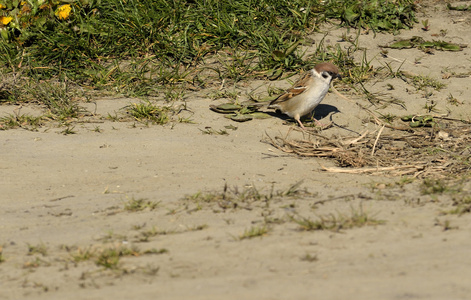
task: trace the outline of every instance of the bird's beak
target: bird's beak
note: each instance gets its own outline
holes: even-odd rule
[[[339,74],[338,74],[334,77],[337,78],[340,80],[342,79],[342,76]]]

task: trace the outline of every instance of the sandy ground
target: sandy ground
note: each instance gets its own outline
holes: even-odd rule
[[[0,242],[3,260],[0,264],[0,299],[373,299],[469,299],[471,292],[471,214],[445,215],[440,213],[449,208],[454,194],[423,195],[420,191],[421,179],[402,186],[393,184],[401,179],[396,177],[330,173],[322,171],[323,166],[335,166],[334,162],[317,158],[301,158],[284,153],[263,142],[267,136],[303,136],[280,118],[235,123],[209,110],[209,89],[188,94],[186,99],[194,123],[134,128],[133,123],[110,122],[77,124],[73,135],[59,134],[62,129],[52,126],[33,132],[20,129],[1,131],[0,182]],[[358,45],[366,48],[368,58],[375,67],[389,64],[396,70],[406,58],[401,69],[438,79],[448,86],[425,99],[422,91],[416,91],[400,79],[369,82],[368,87],[374,92],[385,92],[388,83],[395,87],[389,94],[405,102],[406,108],[387,106],[382,112],[400,115],[424,113],[424,105],[431,99],[435,100],[439,111],[455,118],[470,119],[470,76],[443,78],[443,73],[463,74],[471,71],[471,47],[459,52],[436,52],[432,56],[417,49],[389,50],[389,58],[381,57],[379,46],[398,38],[388,34],[362,34]],[[414,30],[401,32],[401,39],[419,35],[431,41],[442,30],[448,31],[443,40],[469,45],[471,38],[469,13],[448,11],[441,2],[419,15],[419,20],[430,19],[431,31],[423,32],[418,24]],[[334,126],[320,133],[325,135],[354,136],[365,130],[378,130],[375,124],[361,122],[368,115],[358,107],[330,93],[316,111],[316,116],[333,122]],[[320,216],[347,216],[360,211],[366,212],[370,218],[385,221],[381,224],[341,230],[300,231],[299,226],[288,218],[293,215],[314,219]],[[263,196],[258,200],[242,201],[225,210],[220,203],[184,199],[190,195],[222,192],[226,184],[231,189],[255,189]],[[137,99],[110,98],[83,105],[99,117],[112,113]],[[97,257],[107,249],[134,249],[131,254],[120,258],[116,268],[107,269],[96,264]],[[253,82],[237,85],[242,102],[247,92],[261,84],[288,87],[289,81],[274,82]],[[158,203],[157,207],[135,212],[124,209],[125,204],[138,199]],[[302,180],[300,194],[269,197]],[[259,237],[240,239],[248,229],[264,227],[267,223],[268,232]],[[329,29],[328,43],[335,44],[346,29]],[[203,134],[208,127],[217,130],[227,130],[228,135]],[[466,182],[457,197],[470,196],[470,186]],[[450,93],[463,104],[455,107],[446,101]],[[73,258],[88,251],[92,254],[89,258],[76,262]],[[144,253],[151,249],[165,249],[159,254]],[[0,107],[2,114],[9,113],[15,108]],[[320,33],[311,36],[317,43],[324,35]],[[23,108],[22,113],[38,109],[31,106]],[[355,100],[367,105],[366,100],[352,96]],[[225,129],[231,124],[238,129]],[[100,126],[100,134],[92,129]]]

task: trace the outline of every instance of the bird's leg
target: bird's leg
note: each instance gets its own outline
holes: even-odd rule
[[[307,130],[306,129],[300,120],[299,116],[298,118],[295,118],[295,119],[303,130]]]
[[[313,117],[312,118],[312,119],[316,124],[317,125],[322,128],[323,127],[325,126],[319,121]]]
[[[321,123],[321,122],[314,118],[314,110],[313,110],[310,115],[312,120],[316,123],[316,125],[322,128],[323,127],[325,126]]]

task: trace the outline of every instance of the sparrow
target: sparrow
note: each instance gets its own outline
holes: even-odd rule
[[[267,107],[280,111],[297,121],[302,129],[306,130],[300,119],[302,117],[312,112],[324,98],[328,91],[329,90],[331,81],[336,78],[341,78],[338,67],[329,62],[324,62],[318,64],[311,70],[303,74],[295,84],[274,100]],[[322,124],[317,120],[313,118],[316,123],[322,127]]]

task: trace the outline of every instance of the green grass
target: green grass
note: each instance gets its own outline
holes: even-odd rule
[[[269,229],[266,225],[262,225],[260,226],[253,226],[250,228],[245,230],[243,234],[241,234],[238,238],[239,240],[250,239],[257,237],[261,237],[267,234],[269,230]]]
[[[140,252],[136,247],[131,248],[123,246],[119,246],[117,247],[110,247],[102,249],[97,256],[95,261],[98,266],[102,266],[106,269],[117,269],[121,257],[128,256],[140,256]]]
[[[149,122],[156,124],[162,125],[168,123],[170,119],[169,113],[172,109],[169,107],[164,107],[158,106],[154,104],[149,101],[145,101],[147,102],[134,103],[126,107],[126,112],[134,119],[139,122],[147,124]]]
[[[47,254],[47,247],[45,244],[41,243],[42,244],[34,245],[28,244],[28,250],[27,255],[32,255],[39,254],[43,256],[46,256]]]
[[[296,50],[302,42],[304,36],[317,29],[319,24],[330,18],[339,19],[349,26],[367,26],[381,30],[392,30],[410,27],[414,19],[414,6],[412,1],[403,0],[393,4],[388,1],[330,1],[321,4],[307,0],[280,1],[264,0],[255,2],[251,0],[233,1],[206,0],[184,1],[148,1],[130,0],[125,3],[118,0],[104,1],[71,1],[72,13],[65,21],[55,17],[56,4],[41,5],[36,1],[21,2],[16,1],[7,5],[4,14],[19,17],[7,25],[0,49],[0,66],[14,72],[20,72],[27,77],[39,79],[57,78],[100,89],[112,86],[120,91],[146,95],[158,93],[155,84],[191,82],[197,77],[192,67],[204,61],[209,54],[220,53],[223,66],[217,70],[221,77],[239,80],[256,72],[271,71],[275,69],[296,70],[312,63],[301,59],[303,54]],[[354,16],[356,11],[363,11],[358,17]]]
[[[8,114],[8,115],[0,118],[0,130],[4,130],[16,128],[22,128],[34,131],[45,123],[44,120],[45,118],[41,116],[36,117],[28,114]]]
[[[298,225],[300,230],[307,231],[325,230],[329,230],[337,232],[344,229],[348,229],[356,227],[370,226],[375,225],[380,225],[386,223],[382,220],[378,220],[372,217],[365,212],[361,206],[359,209],[352,209],[350,215],[340,213],[334,214],[333,213],[321,216],[318,216],[315,220],[305,217],[297,215],[293,215],[289,217],[291,221]]]
[[[149,97],[155,97],[169,102],[182,101],[189,88],[196,89],[212,86],[213,82],[232,83],[253,78],[266,78],[273,80],[312,68],[318,62],[330,60],[340,67],[345,76],[344,83],[356,86],[377,75],[364,54],[363,62],[355,62],[352,57],[358,49],[358,39],[352,39],[350,47],[325,46],[322,39],[313,55],[305,56],[306,37],[319,29],[321,24],[333,21],[344,26],[394,32],[403,28],[410,28],[415,21],[415,6],[411,0],[385,1],[348,1],[332,0],[321,2],[306,0],[246,0],[236,1],[220,0],[169,1],[165,0],[147,1],[134,0],[86,1],[70,1],[71,14],[62,19],[57,16],[58,2],[33,0],[28,1],[9,1],[0,12],[4,16],[11,16],[12,20],[1,29],[0,56],[0,104],[35,102],[46,107],[45,117],[63,123],[86,115],[79,103],[101,94],[116,94],[142,98],[143,102],[128,107],[127,111],[132,118],[146,124],[166,124],[169,120],[169,113],[177,114],[181,111],[158,106],[150,102]],[[3,125],[3,129],[16,128],[17,124]],[[222,96],[234,98],[238,95],[214,95],[212,99]],[[357,91],[365,92],[363,88],[355,87]],[[65,129],[64,134],[74,133]],[[179,122],[190,122],[186,118]]]
[[[140,211],[147,209],[152,210],[156,209],[159,206],[160,202],[156,202],[144,199],[134,199],[134,197],[124,203],[124,210],[131,212],[135,212]]]
[[[301,189],[302,180],[283,190],[279,190],[275,191],[273,185],[271,191],[265,191],[259,190],[254,186],[248,186],[243,188],[239,188],[236,186],[231,188],[227,184],[224,186],[222,191],[200,192],[185,197],[183,200],[186,204],[186,210],[189,212],[201,210],[205,206],[210,206],[216,211],[220,211],[244,209],[252,209],[252,206],[260,206],[269,207],[271,200],[288,197],[297,198],[302,198],[311,195],[306,189]]]

